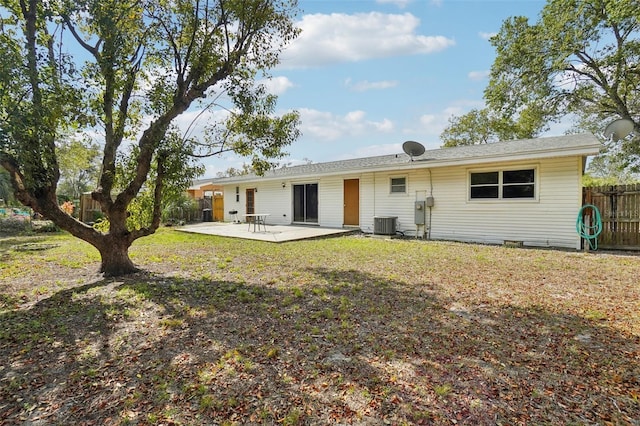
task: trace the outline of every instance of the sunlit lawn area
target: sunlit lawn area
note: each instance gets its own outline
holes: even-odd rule
[[[640,424],[640,257],[627,254],[582,253],[409,240],[384,240],[353,236],[278,244],[187,234],[164,228],[157,235],[138,241],[131,250],[132,259],[147,272],[107,281],[97,275],[99,254],[87,244],[66,235],[0,238],[0,424],[185,424],[357,424],[520,425],[539,424]]]

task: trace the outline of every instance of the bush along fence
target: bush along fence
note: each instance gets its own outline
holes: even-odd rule
[[[31,230],[31,212],[24,209],[12,207],[0,207],[0,235],[7,234],[15,234]]]
[[[597,207],[600,212],[602,221],[602,232],[598,239],[598,247],[605,249],[634,250],[640,250],[640,184],[632,184],[630,185],[623,185],[592,187],[584,187],[583,196],[584,204],[591,204]]]

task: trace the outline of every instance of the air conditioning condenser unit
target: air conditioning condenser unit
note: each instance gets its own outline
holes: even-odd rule
[[[374,235],[396,235],[396,222],[397,216],[375,216],[374,219]]]

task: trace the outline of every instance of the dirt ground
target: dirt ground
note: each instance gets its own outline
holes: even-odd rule
[[[0,425],[133,424],[192,425],[211,424],[297,424],[411,425],[640,424],[640,258],[621,254],[592,254],[403,240],[377,240],[353,236],[276,245],[164,231],[133,246],[131,256],[145,271],[118,279],[103,279],[97,272],[99,257],[93,249],[65,235],[0,240]]]

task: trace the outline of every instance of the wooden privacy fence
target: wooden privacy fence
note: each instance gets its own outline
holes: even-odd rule
[[[602,232],[598,239],[598,247],[602,248],[628,250],[640,250],[640,183],[630,185],[624,185],[593,187],[584,188],[584,204],[591,204],[596,206],[600,212],[602,221]]]
[[[88,223],[93,223],[98,219],[104,216],[101,209],[99,202],[93,200],[90,192],[81,194],[80,198],[78,214],[78,218],[83,222]]]
[[[196,215],[192,220],[205,221],[205,219],[216,221],[224,221],[224,200],[222,195],[214,195],[212,198],[207,196],[201,199],[197,199],[198,207]],[[204,212],[206,210],[211,210],[211,217],[207,218]]]
[[[197,200],[191,205],[180,206],[171,208],[167,213],[169,221],[182,220],[186,222],[203,221],[204,218],[203,211],[207,209],[213,212],[212,219],[216,221],[224,221],[223,195],[216,195],[213,197],[205,197]],[[104,216],[99,203],[92,199],[91,193],[81,194],[78,213],[79,219],[86,223],[92,223]]]

